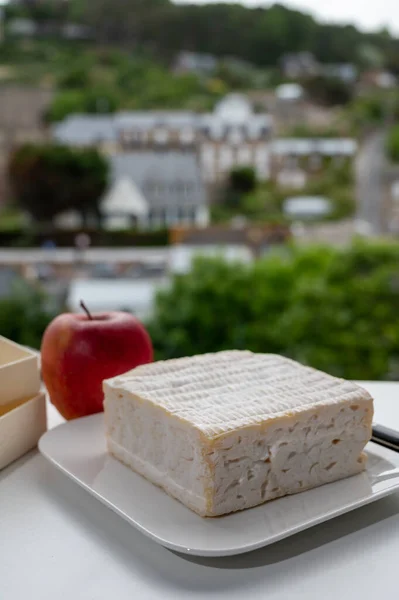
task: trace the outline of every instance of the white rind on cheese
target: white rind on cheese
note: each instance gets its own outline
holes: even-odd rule
[[[155,363],[137,368],[123,376],[104,382],[106,427],[110,453],[201,515],[216,516],[251,507],[281,496],[298,492],[358,473],[365,468],[365,459],[362,451],[371,436],[373,401],[366,391],[352,383],[332,377],[279,356],[236,351],[219,353]]]

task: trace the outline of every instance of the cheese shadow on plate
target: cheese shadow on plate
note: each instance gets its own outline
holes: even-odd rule
[[[176,570],[169,567],[167,557],[178,559],[194,567],[200,567],[200,572],[191,573],[191,577],[195,576],[197,586],[201,583],[205,588],[218,589],[217,578],[208,583],[200,581],[204,575],[203,568],[210,569],[216,573],[218,569],[243,570],[283,563],[315,550],[320,549],[342,538],[350,536],[399,514],[399,494],[393,495],[335,518],[259,550],[235,556],[211,558],[188,555],[166,549],[147,538],[133,527],[127,525],[122,518],[93,498],[75,482],[69,480],[52,465],[46,463],[40,483],[47,493],[76,521],[90,531],[90,535],[97,537],[101,543],[112,547],[112,552],[129,565],[131,561],[139,562],[142,573],[150,577],[154,568],[157,572],[157,577],[162,576],[169,582],[176,574]],[[349,539],[344,551],[350,554],[358,542],[353,535],[350,543]],[[187,570],[183,568],[181,575],[184,579],[178,583],[191,586],[183,575]],[[230,582],[235,589],[241,585],[238,579]],[[227,588],[225,579],[222,587]]]
[[[320,524],[275,543],[255,551],[235,556],[214,558],[192,556],[171,551],[186,561],[218,569],[245,569],[276,564],[284,562],[327,545],[340,539],[360,531],[399,514],[399,495],[395,494]]]

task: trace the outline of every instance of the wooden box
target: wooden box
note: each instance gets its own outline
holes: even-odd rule
[[[46,405],[44,393],[40,393],[41,384],[38,360],[38,354],[8,340],[0,336],[0,470],[36,446],[39,439],[46,429]]]
[[[37,354],[5,338],[0,336],[0,407],[24,399],[32,398],[38,394],[41,385]]]
[[[34,397],[19,404],[11,403],[13,407],[0,417],[0,469],[2,469],[15,460],[19,458],[36,446],[41,436],[46,430],[47,425],[46,420],[46,402],[44,393],[40,393]]]

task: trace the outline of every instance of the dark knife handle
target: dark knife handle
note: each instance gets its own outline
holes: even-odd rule
[[[376,424],[377,425],[373,425],[372,432],[372,440],[376,443],[390,448],[399,452],[399,432],[384,426]]]

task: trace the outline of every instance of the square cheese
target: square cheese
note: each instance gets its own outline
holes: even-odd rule
[[[365,456],[362,452],[371,435],[373,400],[367,392],[353,383],[336,378],[277,355],[255,354],[248,351],[228,351],[160,362],[139,367],[126,374],[104,382],[106,428],[109,453],[202,516],[213,517],[252,507],[282,496],[299,492],[358,473],[365,468]]]

